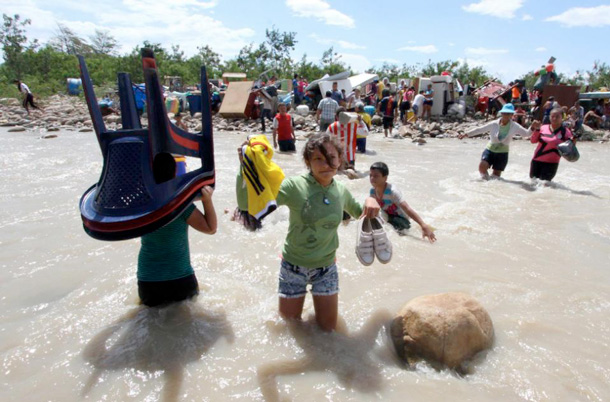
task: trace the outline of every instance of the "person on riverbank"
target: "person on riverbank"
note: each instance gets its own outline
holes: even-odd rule
[[[424,101],[425,101],[424,92],[422,89],[414,98],[412,104],[413,116],[407,120],[408,123],[411,122],[414,124],[417,123],[419,111],[422,110]]]
[[[194,205],[190,205],[183,213],[170,223],[151,233],[142,236],[137,268],[138,292],[142,304],[151,307],[161,306],[189,299],[199,294],[198,282],[190,261],[188,234],[189,226],[200,232],[208,234],[215,234],[217,227],[217,218],[212,200],[213,188],[206,186],[201,189],[202,204],[204,212],[199,211]],[[176,166],[174,158],[168,153],[160,153],[155,158],[153,165],[153,172],[156,183],[160,183],[171,180],[175,176]]]
[[[512,120],[515,110],[513,105],[508,103],[500,110],[501,118],[490,122],[482,126],[470,130],[465,133],[458,136],[459,139],[470,137],[487,132],[490,132],[490,139],[482,155],[479,170],[482,179],[486,180],[490,178],[488,171],[492,167],[493,173],[492,177],[500,177],[506,166],[508,161],[509,149],[510,142],[515,135],[526,136],[530,135],[531,131],[524,128],[516,122]]]
[[[22,105],[25,108],[28,115],[30,114],[29,107],[30,106],[35,109],[41,110],[34,102],[33,94],[31,92],[28,86],[24,83],[19,80],[14,80],[15,84],[16,84],[19,91],[23,94],[23,98]]]
[[[436,237],[431,226],[427,225],[421,218],[409,205],[403,198],[402,193],[394,186],[388,182],[389,168],[384,162],[376,162],[370,166],[369,178],[372,186],[370,192],[370,196],[375,198],[381,208],[387,215],[387,220],[400,235],[404,235],[411,225],[409,218],[415,221],[420,225],[422,232],[422,238],[427,239],[432,243],[436,242]]]
[[[338,227],[342,221],[343,211],[347,211],[352,217],[365,216],[371,219],[378,214],[380,207],[373,197],[368,197],[361,206],[342,183],[334,179],[338,170],[343,163],[343,149],[336,137],[326,133],[319,133],[310,137],[304,147],[303,157],[308,173],[284,179],[277,198],[277,204],[286,206],[290,209],[288,234],[284,243],[279,278],[279,313],[284,319],[301,320],[307,285],[311,285],[316,322],[323,331],[334,331],[337,325],[339,280],[336,258],[336,253],[338,246]]]
[[[292,116],[287,113],[287,107],[285,103],[280,103],[278,108],[279,112],[275,117],[273,121],[273,140],[274,148],[278,149],[278,142],[280,152],[296,152],[294,129],[294,122]]]
[[[368,136],[368,129],[361,116],[357,114],[357,120],[352,120],[354,113],[347,113],[343,107],[338,107],[336,114],[336,121],[328,126],[327,133],[335,135],[339,140],[345,152],[343,158],[346,163],[346,169],[351,169],[355,170],[355,163],[357,144],[357,139],[358,135],[364,136]]]
[[[531,162],[530,171],[530,178],[536,178],[541,180],[550,181],[555,177],[561,157],[558,150],[558,145],[569,139],[576,141],[570,129],[563,125],[562,108],[553,108],[550,113],[550,124],[543,124],[541,127],[539,122],[534,121],[531,128],[533,131],[530,140],[532,144],[538,144]]]
[[[370,115],[364,111],[364,105],[361,101],[356,104],[356,112],[360,117],[366,126],[369,133],[371,129],[372,120]],[[362,153],[366,153],[366,141],[368,134],[357,134],[357,152]]]
[[[332,91],[326,91],[326,97],[319,102],[316,113],[316,120],[319,125],[320,132],[326,132],[328,126],[334,122],[337,109],[339,108],[339,104],[332,98]]]
[[[550,124],[550,114],[551,110],[555,108],[559,108],[560,106],[558,102],[556,102],[554,96],[550,96],[547,100],[543,106],[543,117],[542,124]]]
[[[389,89],[385,89],[383,93],[383,98],[379,103],[377,112],[382,115],[382,120],[384,132],[384,137],[388,137],[388,135],[392,136],[392,128],[393,128],[396,116],[396,103],[395,99],[394,94],[391,94]]]
[[[433,105],[434,91],[431,84],[428,84],[427,88],[424,92],[424,95],[425,99],[423,103],[423,108],[422,119],[426,119],[426,115],[428,120],[428,122],[431,118],[431,110]]]

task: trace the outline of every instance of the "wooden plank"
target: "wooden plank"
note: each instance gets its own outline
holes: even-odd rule
[[[234,81],[236,82],[231,82],[226,91],[219,111],[219,115],[225,118],[243,118],[248,117],[249,113],[247,111],[248,109],[253,81]]]

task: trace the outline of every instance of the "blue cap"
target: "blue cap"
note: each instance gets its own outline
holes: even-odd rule
[[[513,104],[509,103],[508,103],[504,105],[500,111],[501,114],[507,113],[508,114],[514,114],[515,112],[515,110]]]

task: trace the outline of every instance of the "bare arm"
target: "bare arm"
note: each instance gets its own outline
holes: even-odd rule
[[[217,227],[217,219],[212,199],[213,189],[208,185],[201,189],[203,209],[204,207],[204,213],[195,208],[187,220],[188,224],[195,229],[203,233],[210,234],[216,233]]]
[[[436,237],[432,228],[424,222],[418,214],[409,206],[407,202],[403,200],[400,204],[401,209],[413,220],[418,223],[422,230],[422,238],[427,238],[432,243],[436,242]]]

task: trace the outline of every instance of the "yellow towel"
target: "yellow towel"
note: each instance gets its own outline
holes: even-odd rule
[[[243,147],[242,153],[243,159],[241,168],[243,176],[246,182],[248,197],[248,213],[258,219],[261,219],[277,208],[276,199],[281,184],[285,176],[281,168],[271,160],[274,153],[273,149],[270,144],[265,135],[258,135],[249,138],[249,143]]]

